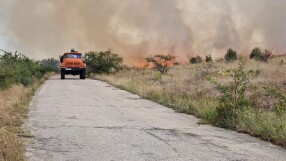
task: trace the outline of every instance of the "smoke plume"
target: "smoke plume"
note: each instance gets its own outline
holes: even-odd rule
[[[286,0],[280,0],[202,0],[83,0],[1,0],[0,5],[0,48],[13,51],[18,50],[31,57],[37,59],[52,57],[56,57],[71,48],[75,48],[81,51],[87,51],[113,49],[116,53],[121,54],[129,65],[138,65],[144,62],[146,56],[162,53],[170,53],[178,57],[179,60],[186,61],[190,57],[194,55],[203,55],[210,54],[216,57],[223,55],[227,48],[233,48],[243,54],[248,54],[252,48],[258,46],[263,48],[272,49],[275,53],[280,54],[284,52],[286,47]]]

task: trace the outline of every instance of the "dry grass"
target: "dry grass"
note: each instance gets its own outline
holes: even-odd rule
[[[193,114],[203,119],[202,123],[209,123],[216,124],[216,119],[217,115],[216,111],[216,107],[218,107],[218,98],[220,94],[212,84],[207,79],[207,77],[212,77],[222,83],[226,83],[230,81],[221,75],[220,72],[227,69],[238,68],[238,62],[234,63],[215,62],[210,64],[184,65],[174,66],[167,75],[162,75],[151,69],[134,69],[122,71],[113,75],[99,75],[95,78],[106,81],[118,87],[152,100],[156,101],[177,111],[190,114]],[[252,85],[247,93],[252,103],[250,109],[241,112],[239,121],[236,130],[249,133],[285,146],[286,144],[286,115],[284,110],[278,117],[278,113],[274,111],[278,99],[267,95],[264,87],[270,87],[274,89],[281,90],[285,95],[286,91],[286,57],[272,59],[269,63],[265,63],[248,60],[246,69],[261,69],[261,73],[258,78],[252,81]]]
[[[46,75],[44,79],[40,81],[35,82],[31,87],[25,87],[21,85],[15,85],[10,88],[0,92],[0,161],[20,161],[25,160],[24,151],[24,147],[22,142],[20,138],[22,131],[21,127],[29,109],[29,101],[39,85],[46,79],[50,76]]]

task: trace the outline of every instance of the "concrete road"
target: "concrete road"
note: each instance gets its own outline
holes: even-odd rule
[[[250,136],[206,125],[197,125],[198,120],[193,116],[177,113],[170,109],[148,100],[142,99],[136,95],[127,92],[113,87],[103,82],[94,80],[80,80],[76,77],[70,77],[65,80],[60,80],[58,75],[45,82],[31,103],[31,110],[26,125],[34,137],[33,142],[27,149],[27,155],[31,161],[97,161],[163,161],[167,160],[172,161],[228,161],[245,160],[270,161],[286,160],[286,150],[279,147]]]

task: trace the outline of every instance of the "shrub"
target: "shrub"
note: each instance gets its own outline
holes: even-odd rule
[[[272,56],[272,52],[268,50],[264,50],[263,53],[260,48],[257,47],[253,49],[250,55],[250,59],[254,59],[258,61],[268,62],[269,58]]]
[[[203,62],[203,60],[201,56],[197,55],[196,57],[192,57],[190,60],[190,63],[193,64],[198,64]]]
[[[261,58],[262,54],[262,52],[260,48],[257,47],[253,49],[250,55],[250,59],[260,60],[259,59]]]
[[[237,119],[237,115],[239,111],[249,106],[249,101],[247,97],[246,98],[246,93],[249,88],[250,84],[250,80],[258,76],[260,72],[260,70],[252,70],[246,71],[245,68],[245,62],[241,62],[239,67],[237,69],[233,69],[227,70],[222,72],[223,75],[228,77],[232,80],[227,84],[225,84],[217,83],[214,79],[210,79],[211,82],[217,85],[217,88],[222,95],[219,98],[219,105],[217,108],[217,123],[222,126],[224,126],[230,128],[234,128],[236,124]]]
[[[226,55],[225,54],[225,59],[227,62],[231,62],[237,60],[238,59],[237,54],[238,53],[234,50],[230,48],[229,50],[228,48]]]
[[[41,78],[48,72],[46,69],[45,65],[41,65],[40,63],[30,59],[21,53],[19,54],[16,52],[13,54],[9,52],[2,50],[5,54],[0,57],[0,67],[1,65],[0,72],[0,89],[4,89],[9,87],[14,84],[21,84],[25,86],[31,85],[36,79],[40,79]]]
[[[108,50],[106,51],[102,51],[98,52],[94,51],[86,53],[84,57],[87,65],[87,71],[90,73],[97,73],[99,74],[116,72],[122,68],[123,58],[117,54],[113,53],[112,50]]]
[[[154,56],[145,58],[148,65],[151,63],[154,67],[156,69],[162,74],[166,74],[168,71],[170,66],[174,65],[175,57],[176,56],[168,55],[156,55]]]
[[[51,72],[59,72],[59,66],[60,64],[58,59],[50,58],[48,59],[44,59],[40,61],[40,63],[45,70]]]
[[[205,62],[210,63],[208,62],[213,62],[213,59],[211,55],[206,55]]]
[[[261,60],[265,62],[269,62],[268,61],[272,56],[273,55],[271,51],[269,50],[264,50],[264,52],[262,54]]]

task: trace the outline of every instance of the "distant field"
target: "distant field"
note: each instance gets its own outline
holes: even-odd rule
[[[239,65],[238,61],[231,63],[219,62],[183,65],[174,66],[166,75],[162,75],[153,69],[145,69],[135,68],[121,71],[112,75],[99,75],[95,78],[106,81],[118,87],[152,100],[169,107],[179,112],[193,114],[202,119],[199,123],[210,123],[214,125],[229,128],[227,123],[222,124],[218,122],[219,118],[218,111],[220,104],[220,99],[221,93],[217,90],[216,86],[209,81],[210,77],[223,84],[227,84],[232,80],[222,75],[224,70],[229,69],[236,69]],[[258,69],[261,71],[257,78],[251,80],[250,85],[247,89],[246,96],[249,101],[248,106],[243,108],[237,112],[237,118],[235,124],[231,129],[250,134],[286,147],[286,109],[285,105],[286,101],[286,56],[270,59],[269,63],[258,62],[253,60],[248,60],[245,70]]]

